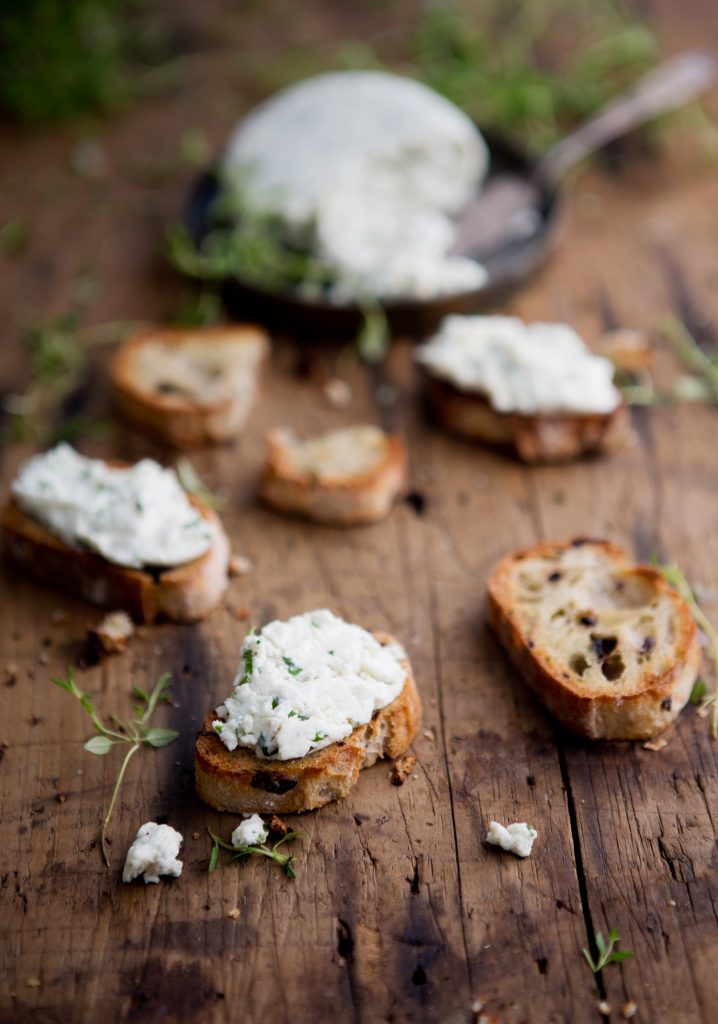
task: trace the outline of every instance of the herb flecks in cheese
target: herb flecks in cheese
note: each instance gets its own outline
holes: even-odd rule
[[[245,640],[232,694],[217,710],[218,735],[230,751],[239,746],[249,748],[259,757],[283,760],[300,757],[346,737],[360,724],[369,722],[375,712],[395,699],[404,687],[406,673],[401,663],[406,654],[398,644],[382,645],[367,630],[342,620],[325,608],[266,625],[259,634],[250,634]]]
[[[123,882],[127,883],[142,875],[144,883],[159,883],[161,876],[169,876],[180,877],[184,865],[177,858],[183,839],[182,835],[169,825],[147,822],[140,828],[134,841],[128,851],[122,877]]]
[[[232,832],[231,841],[233,847],[237,848],[261,845],[266,842],[268,835],[268,829],[260,815],[256,814],[251,815],[247,814],[241,824]]]
[[[230,140],[225,161],[226,179],[240,181],[252,206],[279,214],[294,241],[306,245],[333,271],[332,298],[339,303],[365,298],[429,297],[471,290],[484,282],[487,273],[476,261],[448,254],[456,233],[451,218],[476,195],[488,167],[488,151],[479,131],[463,112],[425,85],[411,79],[379,71],[333,72],[311,78],[277,94],[242,121]]]
[[[84,457],[64,442],[45,453],[33,457],[24,464],[12,486],[12,492],[20,507],[68,545],[92,550],[111,562],[125,567],[140,568],[146,566],[169,567],[184,564],[204,554],[212,543],[212,527],[189,501],[174,472],[147,458],[128,468],[113,468],[102,460]]]
[[[491,821],[486,838],[488,843],[499,847],[520,857],[528,857],[532,851],[533,844],[538,835],[536,829],[526,823],[513,823],[506,827],[495,821]]]
[[[591,353],[576,332],[569,325],[557,323],[525,323],[517,317],[453,315],[446,318],[435,336],[417,350],[416,359],[430,375],[446,381],[460,390],[481,395],[499,412],[527,414],[554,413],[611,413],[619,404],[622,398],[613,383],[613,366],[608,359]]]

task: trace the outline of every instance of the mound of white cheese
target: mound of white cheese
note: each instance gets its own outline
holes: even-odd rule
[[[189,501],[174,472],[147,458],[128,468],[113,468],[104,461],[83,456],[63,442],[49,451],[32,457],[22,467],[12,486],[12,493],[20,508],[68,545],[92,550],[113,563],[130,568],[178,566],[205,554],[212,541],[212,527]]]
[[[463,112],[428,87],[411,79],[376,70],[326,73],[292,86],[266,101],[241,122],[228,143],[223,169],[230,188],[234,180],[251,207],[279,214],[294,240],[309,247],[333,272],[332,298],[339,303],[365,298],[426,298],[472,290],[485,280],[485,270],[473,260],[448,254],[456,233],[451,219],[476,195],[488,168],[488,150],[478,129]]]
[[[392,702],[402,691],[407,674],[401,663],[406,654],[398,644],[381,645],[371,633],[322,609],[291,617],[288,621],[273,621],[245,639],[232,693],[218,709],[213,728],[230,752],[239,746],[251,749],[258,757],[282,760],[302,757],[348,736],[359,725],[369,722],[375,712]]]
[[[478,394],[487,399],[496,412],[531,415],[545,413],[611,413],[619,404],[622,398],[613,383],[614,366],[608,359],[591,353],[577,333],[569,325],[558,323],[526,323],[517,317],[452,315],[444,319],[437,334],[416,350],[416,360],[431,375],[447,382],[462,391]]]

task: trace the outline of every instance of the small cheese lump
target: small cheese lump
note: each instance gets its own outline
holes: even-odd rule
[[[266,841],[268,834],[268,829],[259,814],[244,815],[244,820],[240,824],[233,832],[231,838],[232,845],[236,848],[261,845]]]
[[[176,858],[183,840],[183,836],[169,825],[147,822],[140,828],[134,841],[128,851],[121,880],[127,884],[142,874],[144,883],[159,883],[161,875],[179,877],[182,871],[183,863]]]
[[[511,852],[520,857],[527,857],[531,854],[533,844],[538,835],[536,829],[525,823],[513,823],[506,827],[495,821],[491,821],[487,834],[486,839],[489,844],[496,845],[507,851]]]

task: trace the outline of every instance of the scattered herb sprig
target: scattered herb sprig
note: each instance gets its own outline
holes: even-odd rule
[[[616,950],[616,944],[620,941],[616,928],[610,928],[607,945],[601,932],[595,932],[594,939],[598,954],[598,958],[594,961],[589,949],[584,948],[582,952],[591,970],[596,974],[609,964],[621,962],[634,956],[633,952],[628,950]]]
[[[223,509],[226,505],[226,500],[223,496],[213,493],[202,480],[187,457],[180,457],[176,463],[176,470],[179,481],[186,492],[194,497],[207,507],[217,510]]]
[[[208,828],[208,833],[212,841],[212,848],[209,859],[208,872],[212,873],[217,867],[220,849],[228,851],[232,854],[226,862],[230,863],[239,860],[249,855],[257,855],[266,857],[278,864],[289,878],[293,880],[296,876],[293,866],[294,855],[276,852],[284,843],[301,837],[304,833],[291,831],[270,847],[266,844],[236,847],[224,841]]]
[[[106,866],[110,866],[106,848],[106,833],[129,762],[136,752],[143,746],[158,748],[166,746],[178,737],[178,732],[168,728],[149,728],[148,723],[159,702],[171,700],[168,690],[171,673],[162,673],[149,694],[138,687],[133,688],[133,695],[139,702],[132,707],[136,715],[126,723],[117,723],[117,729],[111,729],[105,724],[96,708],[90,695],[78,689],[75,682],[74,668],[69,667],[67,679],[51,678],[54,684],[77,699],[92,721],[96,734],[84,743],[84,749],[91,753],[101,756],[107,755],[114,746],[128,745],[128,749],[122,762],[101,828],[101,852]]]
[[[688,605],[698,628],[705,636],[707,644],[707,653],[713,665],[714,689],[713,694],[707,694],[707,684],[699,679],[693,688],[690,699],[692,703],[700,704],[702,709],[711,708],[711,737],[718,740],[718,633],[703,612],[683,571],[676,565],[658,565],[659,569],[668,582],[675,588]]]

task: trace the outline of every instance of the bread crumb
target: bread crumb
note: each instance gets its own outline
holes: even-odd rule
[[[94,654],[98,660],[104,654],[120,653],[126,649],[131,638],[135,632],[133,623],[128,613],[122,610],[109,612],[96,626],[87,626],[87,637],[90,654]]]
[[[345,381],[339,378],[331,378],[325,383],[323,388],[324,394],[329,404],[336,408],[346,408],[351,402],[353,394],[351,386]]]
[[[14,661],[5,665],[5,675],[4,684],[7,688],[13,686],[17,681],[19,673],[19,667]]]
[[[621,1007],[621,1016],[625,1019],[630,1019],[635,1016],[638,1010],[637,1004],[633,1000],[629,1000]]]
[[[430,742],[435,742],[436,737],[435,732],[433,728],[424,730],[423,735],[426,739],[432,741]]]
[[[612,1009],[610,1004],[606,1000],[602,1000],[597,1003],[597,1008],[600,1014],[607,1016],[611,1014]]]
[[[647,750],[656,752],[662,750],[668,744],[668,740],[664,738],[659,738],[658,740],[646,742],[643,744],[643,748]]]
[[[667,901],[667,905],[673,907],[675,907],[677,905],[675,900],[671,899]]]
[[[483,1007],[483,1002],[477,999],[473,1001],[471,1007],[471,1011],[475,1014],[480,1013]]]
[[[413,753],[408,753],[396,759],[393,764],[391,779],[392,784],[398,786],[403,784],[410,775],[416,765],[417,759]]]
[[[27,987],[36,988],[41,987],[41,980],[37,978],[28,978],[26,983]]]
[[[619,328],[606,332],[599,341],[599,349],[602,355],[609,359],[620,372],[632,375],[640,375],[650,369],[652,360],[652,350],[646,335],[641,331],[628,328]]]
[[[39,663],[43,665],[47,665],[49,661],[48,655],[44,652],[40,652],[37,659]]]
[[[192,839],[195,840],[199,840],[200,838],[200,833],[197,831],[193,831],[192,834]]]
[[[240,918],[241,914],[241,910],[235,907],[235,908],[229,911],[227,915],[231,919],[236,920]]]
[[[233,554],[229,559],[228,573],[230,577],[243,577],[248,575],[253,571],[254,565],[249,557],[241,555]]]
[[[67,794],[61,791],[57,793],[55,798],[57,802],[61,804],[67,801]]]
[[[290,831],[290,827],[280,818],[276,815],[273,815],[269,823],[269,831],[280,833],[283,835],[287,835]]]

